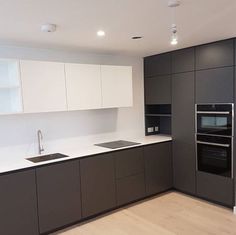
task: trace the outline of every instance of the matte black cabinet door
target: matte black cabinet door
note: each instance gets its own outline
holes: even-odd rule
[[[186,48],[188,49],[183,49],[175,51],[172,54],[172,73],[178,73],[183,72],[194,71],[195,58],[194,53],[194,48]]]
[[[196,102],[199,103],[233,103],[234,98],[233,100],[234,95],[233,94],[234,88],[233,86],[234,82],[233,67],[224,67],[226,68],[221,68],[213,69],[198,71],[196,73]]]
[[[144,173],[140,173],[142,174],[133,175],[128,177],[121,178],[116,180],[117,186],[117,202],[118,206],[123,205],[128,203],[142,198],[145,197],[145,182]]]
[[[38,228],[37,205],[36,187],[35,172],[34,170],[27,170],[27,171],[5,175],[0,176],[0,235],[36,235],[39,233]]]
[[[197,172],[197,195],[204,198],[229,206],[234,206],[234,197],[233,199],[234,194],[233,190],[234,188],[233,184],[233,179],[219,176],[202,172],[198,171],[200,172]]]
[[[83,218],[91,216],[105,211],[114,208],[116,205],[116,201],[115,178],[115,165],[113,156],[111,153],[91,157],[80,160],[81,177],[82,207],[82,216]]]
[[[114,152],[113,155],[115,159],[116,178],[121,178],[133,175],[144,172],[144,165],[143,152],[143,148],[138,147],[138,148],[127,149],[122,151]]]
[[[146,188],[146,195],[152,195],[169,189],[172,188],[173,184],[172,169],[172,146],[171,142],[165,142],[167,143],[162,143],[148,146],[144,146],[144,154],[145,166]]]
[[[164,76],[160,76],[156,77],[148,78],[145,79],[145,103],[148,104],[171,104],[171,75],[166,75]]]
[[[144,73],[145,77],[150,77],[154,76],[161,75],[171,74],[171,53],[163,53],[165,54],[156,55],[144,58]]]
[[[179,190],[193,194],[195,194],[195,181],[196,177],[195,175],[196,165],[195,154],[194,121],[194,72],[190,72],[186,73],[176,74],[172,76],[172,126],[173,148],[173,159],[174,181],[174,187]]]
[[[37,179],[38,200],[39,216],[39,222],[40,232],[43,233],[50,231],[80,220],[81,218],[81,199],[80,190],[79,167],[79,161],[70,161],[41,167],[36,169]]]
[[[229,39],[231,40],[226,40],[218,42],[208,44],[196,47],[196,70],[204,69],[221,67],[228,66],[232,66],[234,63],[234,52],[233,39]]]

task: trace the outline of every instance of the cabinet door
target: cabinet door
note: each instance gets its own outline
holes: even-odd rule
[[[171,53],[163,53],[165,54],[161,54],[147,57],[144,58],[144,72],[145,78],[147,77],[151,77],[159,75],[164,75],[171,74]]]
[[[173,148],[173,159],[174,181],[174,187],[179,190],[189,193],[194,194],[195,192],[195,181],[196,177],[195,175],[196,165],[195,154],[194,121],[194,72],[189,72],[187,73],[177,74],[173,75],[172,80],[172,126]]]
[[[216,175],[210,174],[203,172],[198,171],[200,172],[197,172],[197,195],[206,199],[220,203],[227,206],[234,206],[234,185],[233,179]]]
[[[79,161],[71,161],[52,165],[44,166],[36,169],[37,179],[38,200],[39,220],[40,233],[44,233],[80,220],[81,218],[81,206],[79,166]]]
[[[144,147],[145,172],[146,182],[146,194],[149,195],[155,194],[169,189],[173,187],[172,182],[173,182],[172,175],[172,146],[171,142],[165,142],[167,143],[163,143],[147,146]]]
[[[231,40],[226,40],[218,42],[208,44],[199,46],[196,47],[196,70],[212,68],[228,66],[232,66],[234,63],[234,46],[233,39],[229,39]]]
[[[145,103],[148,104],[171,104],[171,75],[167,75],[165,76],[161,76],[149,78],[145,78]]]
[[[102,104],[103,108],[122,107],[128,107],[133,105],[133,98],[132,77],[132,67],[130,66],[116,66],[102,65],[101,67],[102,89]]]
[[[37,201],[35,173],[34,169],[22,172],[9,174],[0,176],[0,198],[1,196],[0,205],[0,234],[5,235],[17,235],[21,234],[28,235],[36,235],[39,233],[38,228]]]
[[[234,89],[233,86],[234,82],[233,67],[226,67],[224,68],[220,68],[207,70],[197,71],[196,74],[196,102],[199,103],[233,103],[233,93]]]
[[[100,65],[75,64],[65,64],[66,80],[67,97],[68,107],[69,110],[92,109],[98,109],[102,107],[102,102],[101,79],[101,69]]]
[[[87,158],[80,160],[81,178],[82,205],[82,217],[85,218],[105,211],[113,208],[116,206],[115,183],[115,168],[114,159],[112,154],[102,154],[104,155],[95,156]]]
[[[183,49],[175,51],[172,54],[172,73],[178,73],[183,72],[194,71],[194,65],[195,61],[194,54],[194,48],[186,48],[188,49]]]
[[[63,111],[67,110],[66,97],[65,79],[64,64],[62,63],[49,62],[31,61],[21,61],[20,64],[21,71],[22,89],[23,96],[24,112],[28,113],[39,112],[59,111]]]

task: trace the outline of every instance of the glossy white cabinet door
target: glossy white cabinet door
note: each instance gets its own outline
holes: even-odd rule
[[[68,109],[71,110],[79,110],[94,109],[98,109],[102,107],[101,81],[101,69],[100,65],[78,64],[65,64],[66,78],[67,95]]]
[[[117,66],[103,65],[101,66],[102,88],[102,105],[104,108],[121,107],[128,107],[133,105],[133,98],[132,77],[132,67],[130,66]]]
[[[67,110],[66,94],[65,81],[65,76],[64,63],[47,62],[37,61],[30,61],[22,60],[20,63],[21,75],[22,87],[24,111],[24,113],[44,112],[59,111],[63,111]]]

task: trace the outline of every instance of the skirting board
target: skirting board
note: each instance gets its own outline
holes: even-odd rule
[[[233,212],[236,216],[236,206],[234,206],[233,211]]]

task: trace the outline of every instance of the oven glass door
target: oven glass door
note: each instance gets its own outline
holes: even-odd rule
[[[210,114],[198,113],[197,116],[197,133],[208,134],[215,135],[228,136],[232,136],[232,119],[231,114]]]
[[[197,141],[197,150],[198,170],[227,177],[231,177],[232,165],[231,159],[232,157],[232,153],[231,138],[226,138],[222,140],[218,139],[214,139],[212,140],[208,138],[210,137],[199,137]]]

